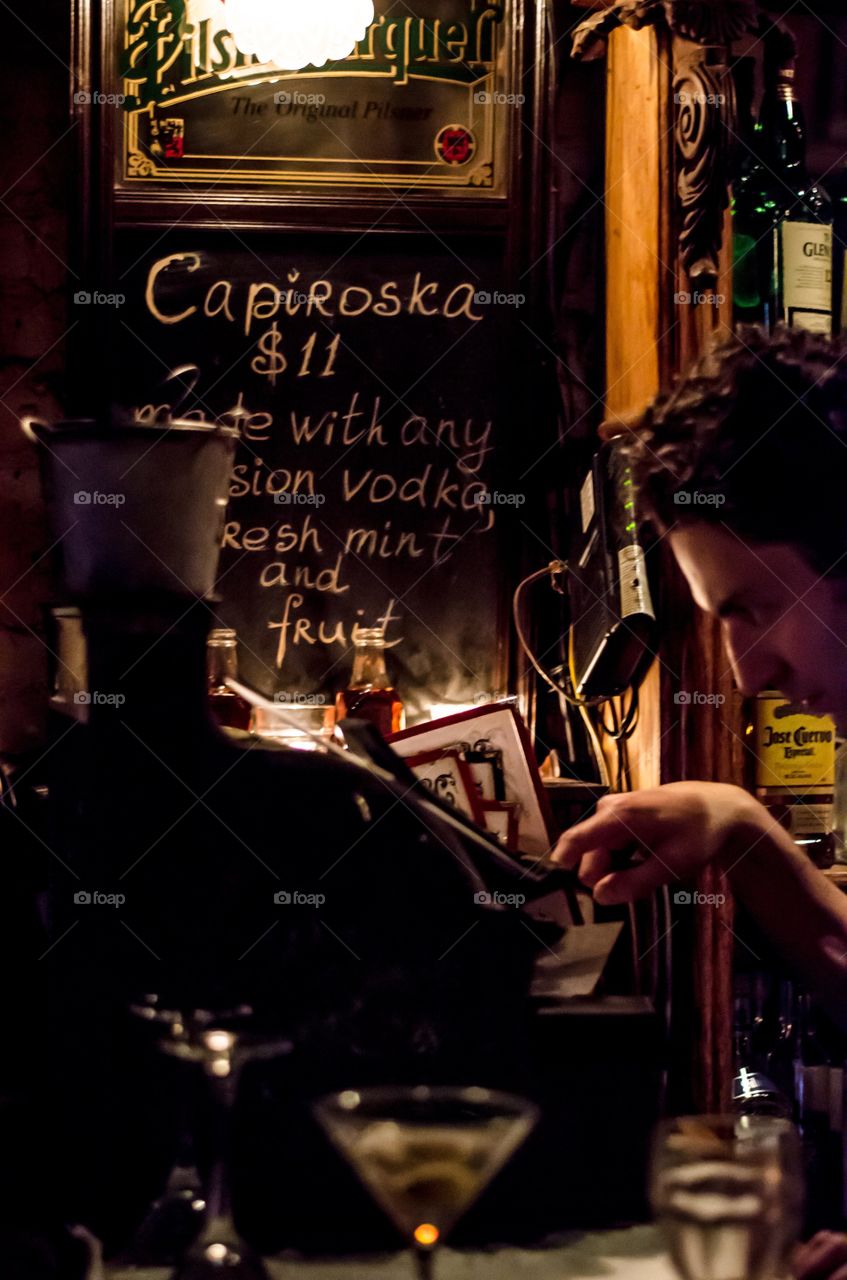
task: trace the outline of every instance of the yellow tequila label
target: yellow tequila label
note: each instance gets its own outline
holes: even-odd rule
[[[763,694],[756,698],[755,723],[756,787],[783,794],[805,795],[832,794],[834,790],[836,727],[830,716],[812,714],[791,704],[781,694]]]

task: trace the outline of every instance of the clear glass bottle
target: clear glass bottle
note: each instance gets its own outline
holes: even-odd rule
[[[355,652],[349,685],[336,696],[337,719],[354,718],[367,720],[374,724],[385,737],[404,728],[404,707],[389,677],[385,657],[386,642],[383,627],[359,628],[353,638]]]
[[[779,983],[779,1004],[776,1036],[768,1054],[767,1063],[767,1072],[787,1096],[792,1096],[794,1081],[794,1063],[796,1055],[797,1028],[796,1019],[796,999],[793,981],[782,979]]]
[[[248,702],[225,685],[226,677],[238,678],[237,637],[235,630],[220,627],[210,632],[207,641],[207,691],[210,707],[215,718],[222,727],[249,731],[251,725],[252,707]]]
[[[734,1054],[734,1073],[731,1088],[731,1109],[738,1114],[780,1116],[788,1119],[792,1113],[789,1099],[763,1069],[758,1059],[764,1055],[757,1053],[755,1042],[757,1035],[756,1021],[761,1022],[761,1014],[755,1015],[754,1009],[757,999],[754,989],[756,979],[750,975],[737,975],[733,1022]]]
[[[829,1118],[830,1101],[829,1094],[829,1060],[819,1032],[817,1013],[809,993],[802,993],[798,999],[799,1019],[799,1032],[795,1065],[795,1092],[798,1122],[806,1140],[820,1145],[828,1134],[830,1125]]]
[[[796,1070],[796,1118],[803,1142],[807,1190],[808,1229],[813,1232],[827,1226],[837,1217],[841,1199],[841,1135],[837,1128],[841,1123],[841,1109],[834,1095],[843,1087],[840,1052],[834,1053],[833,1035],[835,1030],[809,994],[803,992],[798,999],[798,1037]]]

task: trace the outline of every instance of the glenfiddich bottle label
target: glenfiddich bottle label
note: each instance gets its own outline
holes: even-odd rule
[[[831,718],[825,715],[813,715],[790,704],[781,694],[761,694],[756,698],[755,723],[755,788],[782,795],[832,796],[834,788],[836,727]]]
[[[830,332],[832,323],[832,227],[818,223],[794,221],[783,221],[780,226],[783,285],[783,303],[788,324],[817,332]]]

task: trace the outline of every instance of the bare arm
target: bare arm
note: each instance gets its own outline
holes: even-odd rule
[[[718,861],[727,870],[734,892],[784,955],[788,963],[814,987],[840,1021],[847,1026],[847,896],[816,870],[765,808],[740,788],[722,784],[689,782],[604,798],[593,817],[562,835],[553,856],[564,865],[576,870],[602,905],[628,901],[652,892],[662,884],[681,885],[694,879],[707,862]],[[619,872],[613,869],[613,853],[638,850],[645,860],[639,865]]]
[[[767,827],[763,833],[744,833],[739,840],[730,841],[720,860],[727,872],[734,892],[795,969],[815,988],[841,1022],[847,1024],[847,896],[820,872],[798,848],[788,833],[766,814]]]

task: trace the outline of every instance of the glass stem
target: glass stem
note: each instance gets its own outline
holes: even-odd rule
[[[238,1069],[233,1063],[230,1075],[223,1079],[211,1077],[213,1105],[215,1114],[213,1121],[214,1145],[207,1192],[206,1224],[201,1239],[214,1238],[212,1242],[217,1242],[220,1236],[228,1236],[222,1243],[231,1243],[238,1238],[232,1215],[228,1160],[232,1129],[232,1116],[238,1085]]]
[[[433,1280],[434,1274],[434,1262],[435,1250],[428,1248],[423,1248],[415,1247],[414,1252],[417,1269],[418,1280]]]

